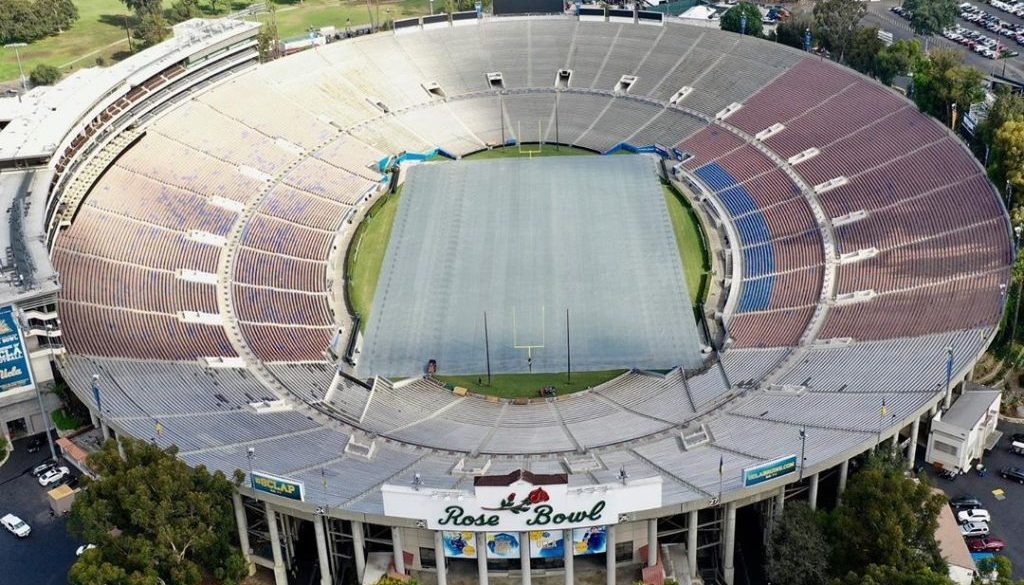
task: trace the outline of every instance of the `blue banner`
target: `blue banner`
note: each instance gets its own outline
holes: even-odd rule
[[[777,478],[795,472],[797,468],[797,455],[791,455],[751,467],[743,469],[743,483],[744,487],[751,487]]]
[[[12,306],[0,307],[0,392],[33,385],[30,366],[21,334]]]

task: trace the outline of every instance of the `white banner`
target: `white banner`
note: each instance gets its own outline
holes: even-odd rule
[[[632,481],[570,488],[567,483],[534,484],[523,477],[505,485],[477,485],[472,492],[385,484],[382,488],[385,515],[422,520],[428,528],[436,530],[482,532],[557,530],[618,524],[620,515],[660,507],[662,493],[660,476]]]

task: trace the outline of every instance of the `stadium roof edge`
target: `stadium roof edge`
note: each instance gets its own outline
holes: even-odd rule
[[[109,67],[93,67],[77,71],[54,86],[36,88],[18,97],[0,98],[0,120],[9,120],[9,124],[0,132],[0,161],[30,161],[30,165],[43,162],[54,154],[65,138],[76,128],[89,122],[91,112],[120,96],[119,89],[127,90],[173,64],[190,58],[201,51],[238,38],[255,35],[260,25],[254,22],[228,19],[193,19],[174,26],[172,38]]]

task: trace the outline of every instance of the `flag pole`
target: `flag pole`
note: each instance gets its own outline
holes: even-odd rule
[[[484,322],[485,344],[485,353],[487,376],[487,383],[489,387],[491,384],[491,369],[489,351],[489,341],[487,317],[486,311],[484,311],[483,316]]]
[[[567,382],[571,384],[571,356],[570,333],[569,310],[570,309],[566,308],[566,335],[567,357]]]

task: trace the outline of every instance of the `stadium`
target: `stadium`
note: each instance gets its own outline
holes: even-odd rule
[[[572,16],[486,17],[464,13],[395,22],[395,30],[346,39],[259,65],[253,22],[193,20],[176,27],[174,38],[109,68],[78,72],[50,91],[30,96],[0,134],[0,186],[11,227],[4,288],[33,361],[52,359],[106,436],[130,436],[170,447],[188,464],[248,474],[235,499],[241,548],[282,585],[296,565],[318,565],[322,584],[364,582],[389,570],[423,582],[661,582],[665,575],[729,584],[787,498],[833,500],[842,492],[852,458],[878,447],[915,450],[921,425],[948,406],[1000,325],[1014,248],[1007,210],[982,168],[956,136],[887,87],[809,53],[727,32],[678,24],[642,12],[585,10]],[[502,397],[478,390],[494,379],[526,374],[582,380],[574,391]],[[681,246],[678,218],[688,210],[700,233],[697,246]]]

